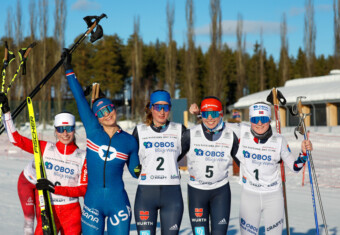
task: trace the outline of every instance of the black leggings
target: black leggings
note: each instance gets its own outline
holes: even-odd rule
[[[161,234],[164,235],[177,235],[179,232],[182,219],[183,211],[183,202],[181,190],[180,185],[138,185],[135,201],[134,212],[138,234],[144,234],[140,232],[145,230],[145,234],[152,235],[156,235],[157,219],[158,210],[160,210]]]
[[[230,215],[231,196],[230,186],[228,182],[227,184],[223,186],[216,189],[208,190],[203,190],[192,187],[188,185],[188,190],[189,212],[192,230],[194,234],[203,234],[207,235],[211,234],[216,235],[224,235],[227,233]],[[211,232],[209,232],[209,215],[211,220]]]

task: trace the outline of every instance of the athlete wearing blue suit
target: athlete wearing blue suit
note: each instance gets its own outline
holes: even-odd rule
[[[105,98],[98,98],[93,104],[92,111],[84,95],[81,87],[72,69],[69,52],[64,52],[65,59],[64,64],[66,75],[69,85],[76,100],[79,113],[85,128],[87,137],[87,151],[86,155],[88,174],[88,187],[85,195],[84,206],[82,214],[82,230],[83,234],[103,234],[105,227],[105,219],[107,216],[107,228],[108,234],[129,234],[131,215],[131,208],[127,194],[124,188],[122,177],[124,165],[127,164],[129,170],[132,176],[137,178],[133,169],[139,165],[138,152],[138,144],[135,138],[131,135],[123,131],[116,123],[116,112],[114,106],[110,100]]]

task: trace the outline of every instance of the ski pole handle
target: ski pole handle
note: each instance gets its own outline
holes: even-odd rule
[[[33,47],[35,47],[37,43],[35,42],[33,42],[33,43],[29,45],[23,57],[26,59],[28,56]]]
[[[8,60],[8,45],[6,40],[5,43],[5,49],[4,54],[5,52],[4,58],[4,62]]]

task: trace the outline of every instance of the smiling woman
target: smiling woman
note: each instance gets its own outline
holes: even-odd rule
[[[108,234],[115,234],[128,235],[130,230],[131,210],[129,199],[125,190],[122,178],[125,164],[126,164],[132,176],[137,177],[134,170],[139,164],[138,155],[138,146],[134,137],[124,131],[117,125],[116,118],[116,110],[114,105],[111,100],[101,97],[95,100],[93,104],[92,111],[85,97],[82,89],[73,71],[71,63],[71,55],[66,51],[64,54],[64,66],[68,83],[77,103],[79,114],[86,130],[87,144],[86,160],[87,160],[89,180],[84,202],[84,207],[82,217],[82,232],[84,235],[89,234],[103,234],[106,223]]]
[[[43,161],[46,168],[47,179],[39,179],[37,184],[34,161],[30,162],[19,176],[18,185],[18,192],[25,218],[24,234],[33,234],[34,222],[34,213],[35,209],[40,216],[40,207],[36,207],[35,204],[39,200],[37,190],[47,190],[51,192],[51,201],[57,232],[61,231],[65,234],[81,234],[81,210],[78,197],[84,196],[87,186],[87,172],[85,158],[85,151],[80,150],[74,142],[75,126],[75,116],[67,112],[63,112],[56,115],[54,120],[55,132],[57,139],[56,143],[49,142],[41,140],[39,142]],[[2,110],[5,114],[4,123],[9,139],[14,145],[29,153],[33,153],[33,145],[32,140],[20,135],[16,129],[12,119],[6,95],[0,92],[0,102],[2,105]],[[42,234],[42,224],[41,217],[38,215],[35,234]]]
[[[240,226],[241,234],[253,234],[258,232],[260,224],[261,218],[263,216],[266,231],[270,231],[271,234],[282,234],[284,210],[283,196],[279,168],[280,162],[283,161],[292,171],[297,172],[302,168],[306,161],[307,150],[312,151],[312,145],[310,141],[304,140],[301,144],[301,151],[296,161],[283,135],[277,133],[273,133],[270,125],[271,117],[271,108],[267,103],[259,102],[249,106],[249,116],[251,124],[242,123],[240,130],[240,142],[238,151],[236,156],[240,162],[240,182],[243,187],[241,197],[240,216]],[[251,231],[249,227],[253,228]]]

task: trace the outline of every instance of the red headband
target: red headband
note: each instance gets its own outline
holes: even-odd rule
[[[201,112],[204,111],[222,111],[222,105],[220,101],[214,98],[206,98],[208,99],[204,99],[201,103]]]

